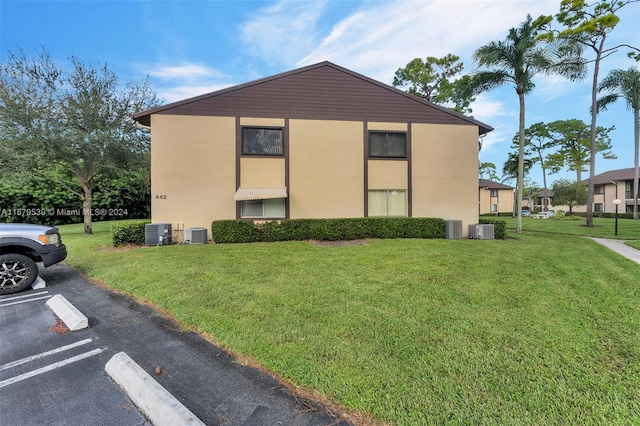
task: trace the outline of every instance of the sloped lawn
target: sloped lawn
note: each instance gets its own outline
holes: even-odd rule
[[[96,224],[96,235],[85,237],[80,226],[61,226],[62,237],[69,249],[68,263],[115,288],[142,297],[171,313],[183,326],[200,330],[237,354],[247,356],[296,385],[310,389],[377,422],[404,425],[445,424],[635,424],[640,418],[640,266],[582,237],[549,233],[526,233],[505,241],[447,240],[373,240],[364,245],[322,246],[302,242],[230,245],[197,245],[111,249],[108,224]]]

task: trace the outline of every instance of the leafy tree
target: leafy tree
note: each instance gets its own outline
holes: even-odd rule
[[[586,185],[582,182],[572,182],[566,179],[558,179],[553,184],[553,194],[552,203],[555,205],[567,205],[569,208],[569,213],[571,216],[573,207],[587,204],[587,190]]]
[[[494,163],[490,162],[481,162],[479,168],[479,177],[484,179],[485,175],[489,180],[498,180],[499,178],[497,175],[496,169],[496,165]]]
[[[473,99],[473,89],[470,78],[466,75],[454,81],[453,78],[462,72],[464,65],[458,56],[452,54],[447,54],[443,59],[430,56],[423,61],[420,57],[410,61],[404,68],[400,68],[396,71],[393,82],[393,87],[408,87],[407,91],[428,101],[447,107],[451,106],[455,110],[461,113],[471,113],[469,106]]]
[[[629,109],[633,112],[634,122],[634,181],[633,192],[634,196],[633,211],[633,218],[638,220],[638,182],[640,178],[639,160],[640,142],[640,71],[632,67],[627,70],[617,69],[611,71],[600,83],[597,90],[606,94],[597,101],[597,106],[599,111],[605,110],[609,105],[619,99],[624,99]]]
[[[502,172],[503,176],[503,182],[511,182],[518,179],[518,152],[513,152],[509,154],[507,160],[503,164]],[[523,158],[523,175],[524,173],[523,181],[527,179],[528,174],[535,163],[531,158]]]
[[[80,191],[79,185],[73,176],[66,173],[58,166],[56,170],[49,171],[55,175],[55,180],[36,174],[27,174],[16,180],[10,177],[0,178],[0,222],[24,222],[54,225],[77,223],[83,220],[82,211],[82,201],[73,193],[69,191],[67,187]],[[146,218],[150,217],[150,186],[148,176],[148,167],[140,170],[122,170],[118,177],[99,176],[94,182],[93,203],[94,217],[98,216],[101,220]],[[60,181],[65,182],[64,186],[59,184]]]
[[[106,64],[98,68],[84,63],[75,57],[71,57],[71,67],[61,66],[55,63],[44,49],[37,58],[29,58],[22,52],[9,52],[6,61],[0,64],[0,150],[3,156],[3,173],[28,170],[55,182],[74,194],[82,201],[85,233],[92,234],[92,219],[93,193],[95,182],[100,178],[121,176],[123,170],[134,168],[148,161],[149,134],[136,126],[131,117],[132,113],[159,105],[154,91],[147,82],[121,84],[117,76]],[[75,185],[71,185],[52,172],[52,168],[74,177]]]
[[[577,43],[588,49],[592,50],[595,55],[593,62],[593,73],[591,101],[590,148],[590,161],[586,223],[587,227],[593,227],[593,210],[595,163],[597,148],[597,91],[601,61],[622,47],[627,47],[633,51],[629,56],[638,56],[640,49],[627,44],[623,44],[611,47],[605,47],[608,34],[616,27],[620,20],[616,13],[627,4],[638,2],[640,0],[597,0],[593,1],[581,0],[561,0],[560,12],[554,16],[558,22],[566,28],[561,31],[551,31],[542,36],[549,40],[562,39]],[[552,17],[546,17],[549,21]]]
[[[576,119],[558,120],[547,124],[548,131],[554,142],[560,148],[554,153],[550,154],[547,158],[547,166],[551,173],[556,173],[565,167],[569,170],[576,172],[576,178],[578,182],[582,181],[582,173],[590,162],[591,158],[590,141],[590,131],[589,126],[580,120]],[[597,136],[595,152],[600,154],[605,159],[613,159],[618,158],[611,152],[612,146],[609,134],[614,128],[597,127],[596,131]]]
[[[479,66],[488,68],[488,70],[476,72],[473,78],[473,85],[477,90],[484,91],[489,90],[508,84],[512,84],[519,98],[519,132],[517,188],[517,224],[516,233],[522,233],[522,218],[521,214],[524,173],[525,113],[525,95],[531,92],[535,86],[533,79],[538,74],[556,74],[565,76],[571,79],[581,78],[584,72],[584,67],[578,51],[574,49],[573,45],[561,43],[547,43],[539,39],[538,35],[548,22],[544,20],[533,21],[529,14],[526,20],[517,28],[510,28],[505,41],[493,41],[477,49],[473,54],[474,60]]]
[[[540,164],[542,170],[543,184],[543,189],[547,191],[547,172],[548,166],[546,162],[546,157],[545,153],[557,145],[557,141],[552,138],[546,123],[539,122],[528,127],[525,131],[525,143],[524,150],[525,162],[530,161],[529,169],[536,163]],[[517,149],[519,142],[519,134],[516,134],[513,139],[512,147]]]
[[[54,225],[72,223],[75,217],[68,215],[58,215],[59,210],[81,210],[81,201],[73,194],[51,180],[36,174],[22,174],[19,179],[15,176],[10,176],[0,179],[0,221],[9,223],[20,222]],[[49,173],[54,174],[58,180],[65,180],[73,187],[73,179],[59,167],[53,166]]]

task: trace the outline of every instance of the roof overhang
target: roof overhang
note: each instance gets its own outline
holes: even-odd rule
[[[259,200],[266,199],[272,199],[287,198],[287,187],[281,188],[239,188],[233,197],[235,201]]]

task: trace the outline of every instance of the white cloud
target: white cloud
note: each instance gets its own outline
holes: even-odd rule
[[[208,85],[177,85],[158,87],[158,96],[168,103],[185,99],[220,90],[230,86],[229,84],[216,84],[215,83]]]
[[[502,131],[498,129],[491,132],[482,138],[482,149],[481,154],[490,153],[497,150],[496,149],[500,146],[504,145],[508,138],[506,134]]]
[[[492,40],[504,37],[508,29],[523,21],[529,12],[534,18],[541,14],[554,14],[558,8],[557,0],[531,1],[493,0],[474,1],[470,0],[435,0],[431,1],[417,0],[399,0],[391,2],[378,3],[366,2],[364,8],[339,22],[316,48],[297,62],[299,66],[329,60],[384,82],[390,82],[395,70],[416,57],[436,56],[440,57],[450,53],[458,55],[468,68],[472,67],[471,54],[476,48]]]
[[[483,144],[482,153],[490,153],[502,149],[510,144],[513,134],[509,134],[510,125],[516,124],[517,129],[518,111],[511,108],[511,106],[496,98],[490,93],[482,93],[476,97],[476,99],[471,105],[473,112],[473,117],[478,120],[490,125],[496,129],[489,133],[483,139]],[[514,92],[513,98],[516,97]]]
[[[252,15],[254,19],[242,23],[239,27],[241,38],[249,55],[261,58],[270,64],[279,63],[292,64],[298,58],[313,48],[316,38],[316,26],[325,9],[326,1],[301,1],[283,0],[273,5],[258,10]]]
[[[470,106],[473,111],[473,115],[475,119],[489,123],[496,118],[508,116],[518,118],[517,111],[515,112],[507,107],[504,102],[491,97],[491,95],[486,93],[482,93],[477,96],[475,101]],[[515,92],[514,97],[515,99]]]
[[[190,63],[186,63],[181,65],[174,65],[170,66],[166,65],[152,68],[148,72],[151,77],[163,80],[178,80],[191,81],[206,78],[221,78],[225,76],[218,71],[201,65]]]
[[[200,95],[225,88],[234,84],[227,75],[217,70],[195,63],[185,63],[176,65],[151,65],[137,66],[152,79],[157,90],[158,96],[166,102],[172,102]]]

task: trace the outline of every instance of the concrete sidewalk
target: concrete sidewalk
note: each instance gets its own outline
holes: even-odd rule
[[[640,250],[638,250],[625,244],[623,240],[608,239],[602,238],[598,238],[588,237],[591,239],[625,257],[640,264]]]

